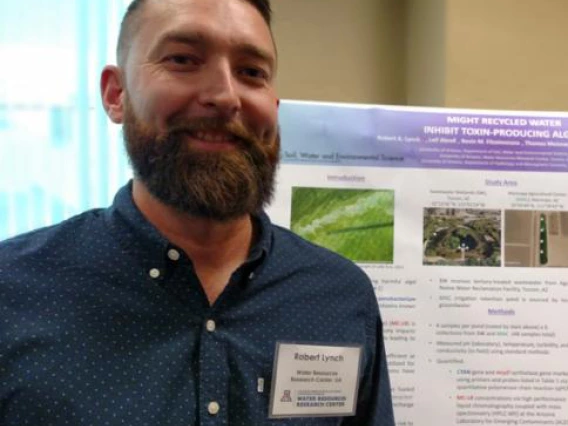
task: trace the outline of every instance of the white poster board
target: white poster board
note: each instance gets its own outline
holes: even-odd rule
[[[281,103],[282,157],[277,192],[269,212],[273,221],[354,260],[373,281],[385,326],[385,337],[397,426],[466,425],[568,425],[568,253],[568,114],[433,109],[289,102]]]

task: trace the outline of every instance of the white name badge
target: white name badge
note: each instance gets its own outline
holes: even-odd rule
[[[273,371],[271,395],[269,414],[269,418],[294,417],[347,416],[355,415],[359,381],[359,373],[362,350],[361,346],[330,346],[286,343],[278,342],[276,346]]]

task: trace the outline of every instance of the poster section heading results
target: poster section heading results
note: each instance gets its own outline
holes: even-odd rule
[[[376,106],[363,106],[344,104],[321,104],[286,101],[281,104],[280,120],[286,145],[282,152],[282,163],[289,164],[396,167],[514,171],[568,172],[568,114],[551,113],[467,110],[457,110],[429,108]],[[510,182],[500,181],[494,185],[507,186]]]

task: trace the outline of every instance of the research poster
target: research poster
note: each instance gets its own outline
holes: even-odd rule
[[[276,194],[269,211],[274,222],[353,260],[367,273],[374,286],[382,314],[397,426],[468,425],[568,425],[568,156],[568,114],[414,108],[289,102],[281,103],[282,158]]]

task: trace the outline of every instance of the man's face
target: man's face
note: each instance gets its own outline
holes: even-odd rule
[[[270,31],[259,12],[244,0],[158,0],[145,3],[124,67],[125,87],[123,100],[124,110],[124,134],[127,148],[136,176],[157,199],[181,211],[218,220],[227,220],[258,211],[271,197],[279,149],[277,122],[277,100],[273,84],[276,62],[276,55]]]

